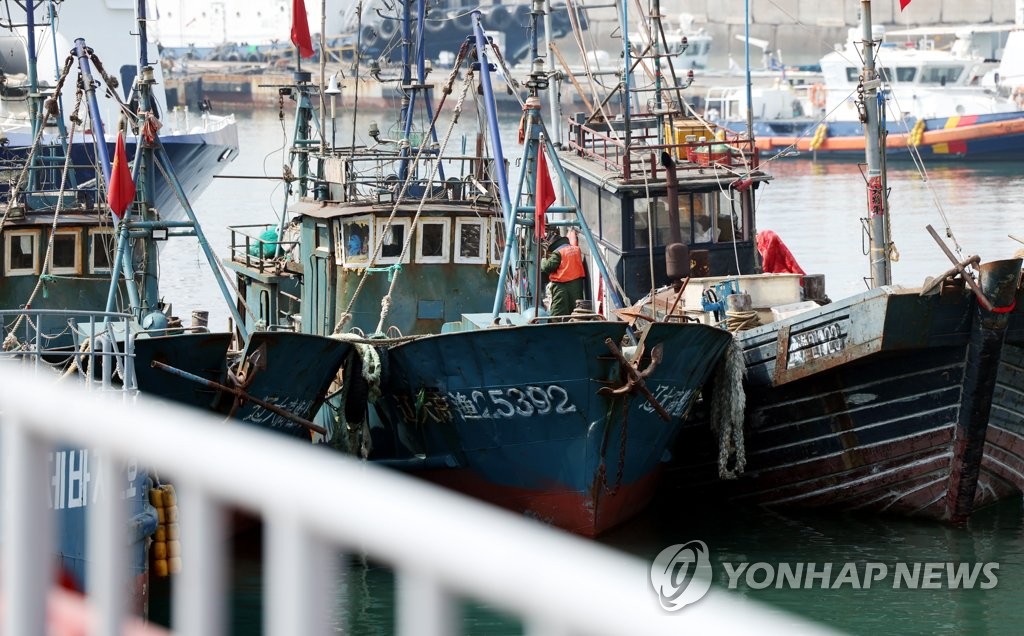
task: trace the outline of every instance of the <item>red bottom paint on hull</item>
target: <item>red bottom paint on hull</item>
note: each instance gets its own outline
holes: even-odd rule
[[[421,471],[414,474],[434,483],[470,496],[537,519],[543,522],[583,536],[595,537],[635,516],[652,500],[661,473],[659,469],[629,484],[622,484],[616,489],[600,486],[596,498],[592,492],[584,493],[554,486],[545,490],[500,485],[488,482],[469,469],[438,469]]]

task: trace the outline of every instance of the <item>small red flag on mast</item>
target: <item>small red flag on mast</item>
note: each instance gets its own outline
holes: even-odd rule
[[[911,0],[900,0],[900,3],[901,11],[907,7],[910,4]]]
[[[312,57],[314,52],[310,35],[306,11],[303,0],[293,0],[293,16],[291,34],[291,40],[295,46],[299,49],[300,56],[304,58]]]
[[[554,188],[548,170],[543,146],[539,146],[537,160],[535,198],[535,238],[539,240],[543,239],[545,232],[545,219],[547,210],[555,201]]]
[[[119,130],[111,172],[111,177],[107,195],[107,202],[113,214],[120,218],[124,216],[125,211],[135,198],[136,190],[128,164],[123,137],[123,133]]]

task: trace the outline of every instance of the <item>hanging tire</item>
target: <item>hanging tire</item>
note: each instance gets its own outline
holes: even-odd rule
[[[397,25],[395,20],[387,19],[386,18],[381,20],[377,26],[377,30],[380,36],[385,39],[391,38],[397,32]]]
[[[512,19],[514,25],[524,28],[529,27],[530,13],[531,7],[528,5],[519,5],[516,6],[514,15]],[[539,16],[542,18],[538,20],[541,29],[543,29],[543,16]]]
[[[496,5],[488,13],[484,23],[485,29],[490,30],[498,30],[505,31],[510,25],[511,15],[508,9],[501,5]]]
[[[466,12],[453,18],[452,22],[456,30],[461,34],[467,35],[471,33],[473,29],[473,22],[471,12]]]

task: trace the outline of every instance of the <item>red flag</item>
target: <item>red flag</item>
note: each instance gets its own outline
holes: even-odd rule
[[[545,218],[547,210],[555,200],[554,188],[548,171],[543,146],[539,146],[538,153],[536,174],[537,178],[535,190],[535,238],[541,240],[545,233]]]
[[[901,11],[907,7],[910,4],[911,0],[900,0],[900,3]]]
[[[312,57],[314,52],[310,35],[306,11],[303,0],[293,0],[293,16],[291,34],[291,40],[295,46],[299,49],[300,56],[304,58]]]
[[[136,189],[129,166],[123,138],[123,133],[119,131],[111,172],[111,176],[107,194],[107,202],[113,214],[120,218],[124,216],[125,211],[135,198]]]

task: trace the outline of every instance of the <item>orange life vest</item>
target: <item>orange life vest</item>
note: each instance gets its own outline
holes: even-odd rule
[[[549,280],[555,282],[567,282],[585,277],[580,247],[571,245],[562,245],[556,249],[560,256],[560,263],[558,268],[549,276]]]

